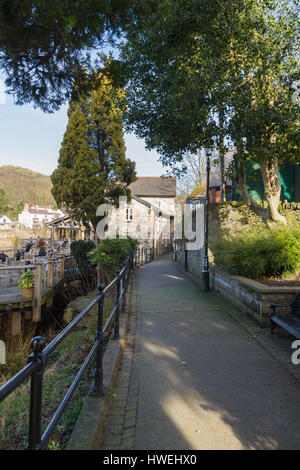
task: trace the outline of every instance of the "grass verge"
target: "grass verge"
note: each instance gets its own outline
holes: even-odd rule
[[[76,374],[84,361],[94,342],[97,321],[95,308],[93,313],[87,317],[84,326],[78,326],[59,346],[50,357],[44,376],[43,388],[42,428],[44,431],[71,384]],[[0,404],[0,450],[21,450],[27,448],[29,408],[29,380]],[[93,361],[78,386],[66,410],[62,416],[49,442],[48,449],[53,450],[59,450],[64,448],[71,433],[91,384],[94,365]],[[29,342],[27,338],[11,358],[13,367],[10,368],[11,374],[1,368],[0,385],[7,381],[20,368],[24,366],[29,352]],[[113,298],[107,297],[105,301],[105,318],[108,317],[113,307]],[[19,358],[12,361],[12,357]]]

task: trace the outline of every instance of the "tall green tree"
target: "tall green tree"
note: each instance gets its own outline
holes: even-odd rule
[[[69,120],[60,151],[58,167],[51,176],[53,186],[52,193],[58,205],[66,207],[72,218],[87,225],[92,224],[94,230],[100,218],[96,216],[97,207],[102,203],[118,204],[119,196],[125,195],[130,199],[130,191],[127,186],[135,180],[135,163],[125,157],[125,147],[122,122],[122,111],[119,105],[121,100],[124,96],[124,91],[120,88],[115,88],[110,81],[103,73],[98,76],[98,85],[88,96],[70,104],[68,112]]]
[[[227,14],[234,27],[232,2],[202,0],[192,1],[176,0],[172,2],[165,0],[156,11],[139,27],[127,34],[128,42],[124,45],[121,56],[126,64],[129,79],[126,120],[128,129],[132,130],[145,140],[149,149],[156,148],[160,154],[163,164],[172,166],[181,161],[186,152],[195,154],[201,146],[210,147],[212,138],[216,141],[220,134],[217,117],[221,106],[224,107],[224,89],[226,85],[226,63],[222,57],[225,47],[225,38],[229,31],[224,26]]]
[[[242,19],[243,28],[240,38],[234,38],[230,44],[229,54],[230,72],[230,92],[228,96],[229,105],[232,112],[230,127],[230,134],[237,147],[237,179],[238,187],[246,203],[257,213],[277,221],[285,222],[284,217],[277,212],[280,201],[281,188],[279,172],[280,166],[286,163],[300,163],[299,130],[300,108],[292,102],[293,83],[299,76],[299,18],[293,1],[280,0],[276,2],[258,2],[248,8],[252,15],[248,14]],[[263,209],[250,196],[247,189],[247,164],[248,160],[259,162],[264,188],[264,195],[269,207]]]
[[[64,101],[69,101],[75,80],[79,81],[82,77],[82,70],[88,70],[92,65],[90,54],[96,50],[102,50],[108,44],[112,46],[123,31],[129,29],[138,22],[143,20],[149,9],[153,9],[160,0],[35,0],[0,0],[0,71],[4,73],[8,92],[14,95],[17,104],[21,104],[31,102],[45,111],[55,111]]]
[[[299,78],[299,63],[296,58],[299,47],[299,24],[296,8],[298,1],[273,0],[216,0],[212,2],[208,0],[175,0],[171,3],[166,0],[157,12],[150,15],[147,21],[130,33],[122,55],[129,71],[127,126],[145,139],[149,149],[156,148],[162,156],[163,163],[170,166],[182,161],[185,152],[196,152],[198,148],[217,144],[221,158],[224,153],[224,142],[234,142],[237,147],[237,156],[239,163],[240,188],[246,203],[262,215],[277,220],[284,221],[278,212],[280,189],[278,168],[286,161],[300,162],[297,146],[299,117],[299,108],[292,103],[292,83]],[[263,178],[268,209],[264,210],[252,200],[246,190],[246,164],[248,160],[259,161]]]

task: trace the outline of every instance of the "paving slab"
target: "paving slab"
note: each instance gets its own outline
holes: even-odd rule
[[[128,377],[128,361],[126,367],[128,394],[125,406],[125,413],[131,412],[130,421],[124,416],[123,428],[116,437],[107,426],[106,440],[102,448],[129,448],[148,450],[257,449],[300,449],[300,384],[296,377],[264,347],[228,311],[228,307],[212,295],[202,292],[197,284],[187,277],[167,255],[147,265],[136,273],[134,292],[135,299],[133,328],[130,332],[131,373]]]

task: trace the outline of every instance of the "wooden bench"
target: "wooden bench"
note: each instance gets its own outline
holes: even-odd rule
[[[300,291],[294,299],[290,304],[270,304],[270,312],[269,316],[270,318],[271,334],[273,334],[276,325],[280,326],[299,339],[300,339]],[[277,310],[277,308],[286,308],[286,312],[280,314]]]

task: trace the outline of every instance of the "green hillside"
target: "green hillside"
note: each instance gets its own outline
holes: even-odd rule
[[[9,165],[0,167],[0,214],[5,213],[16,221],[18,212],[22,211],[24,203],[55,207],[56,205],[51,193],[52,184],[49,176],[43,175],[28,169]]]

